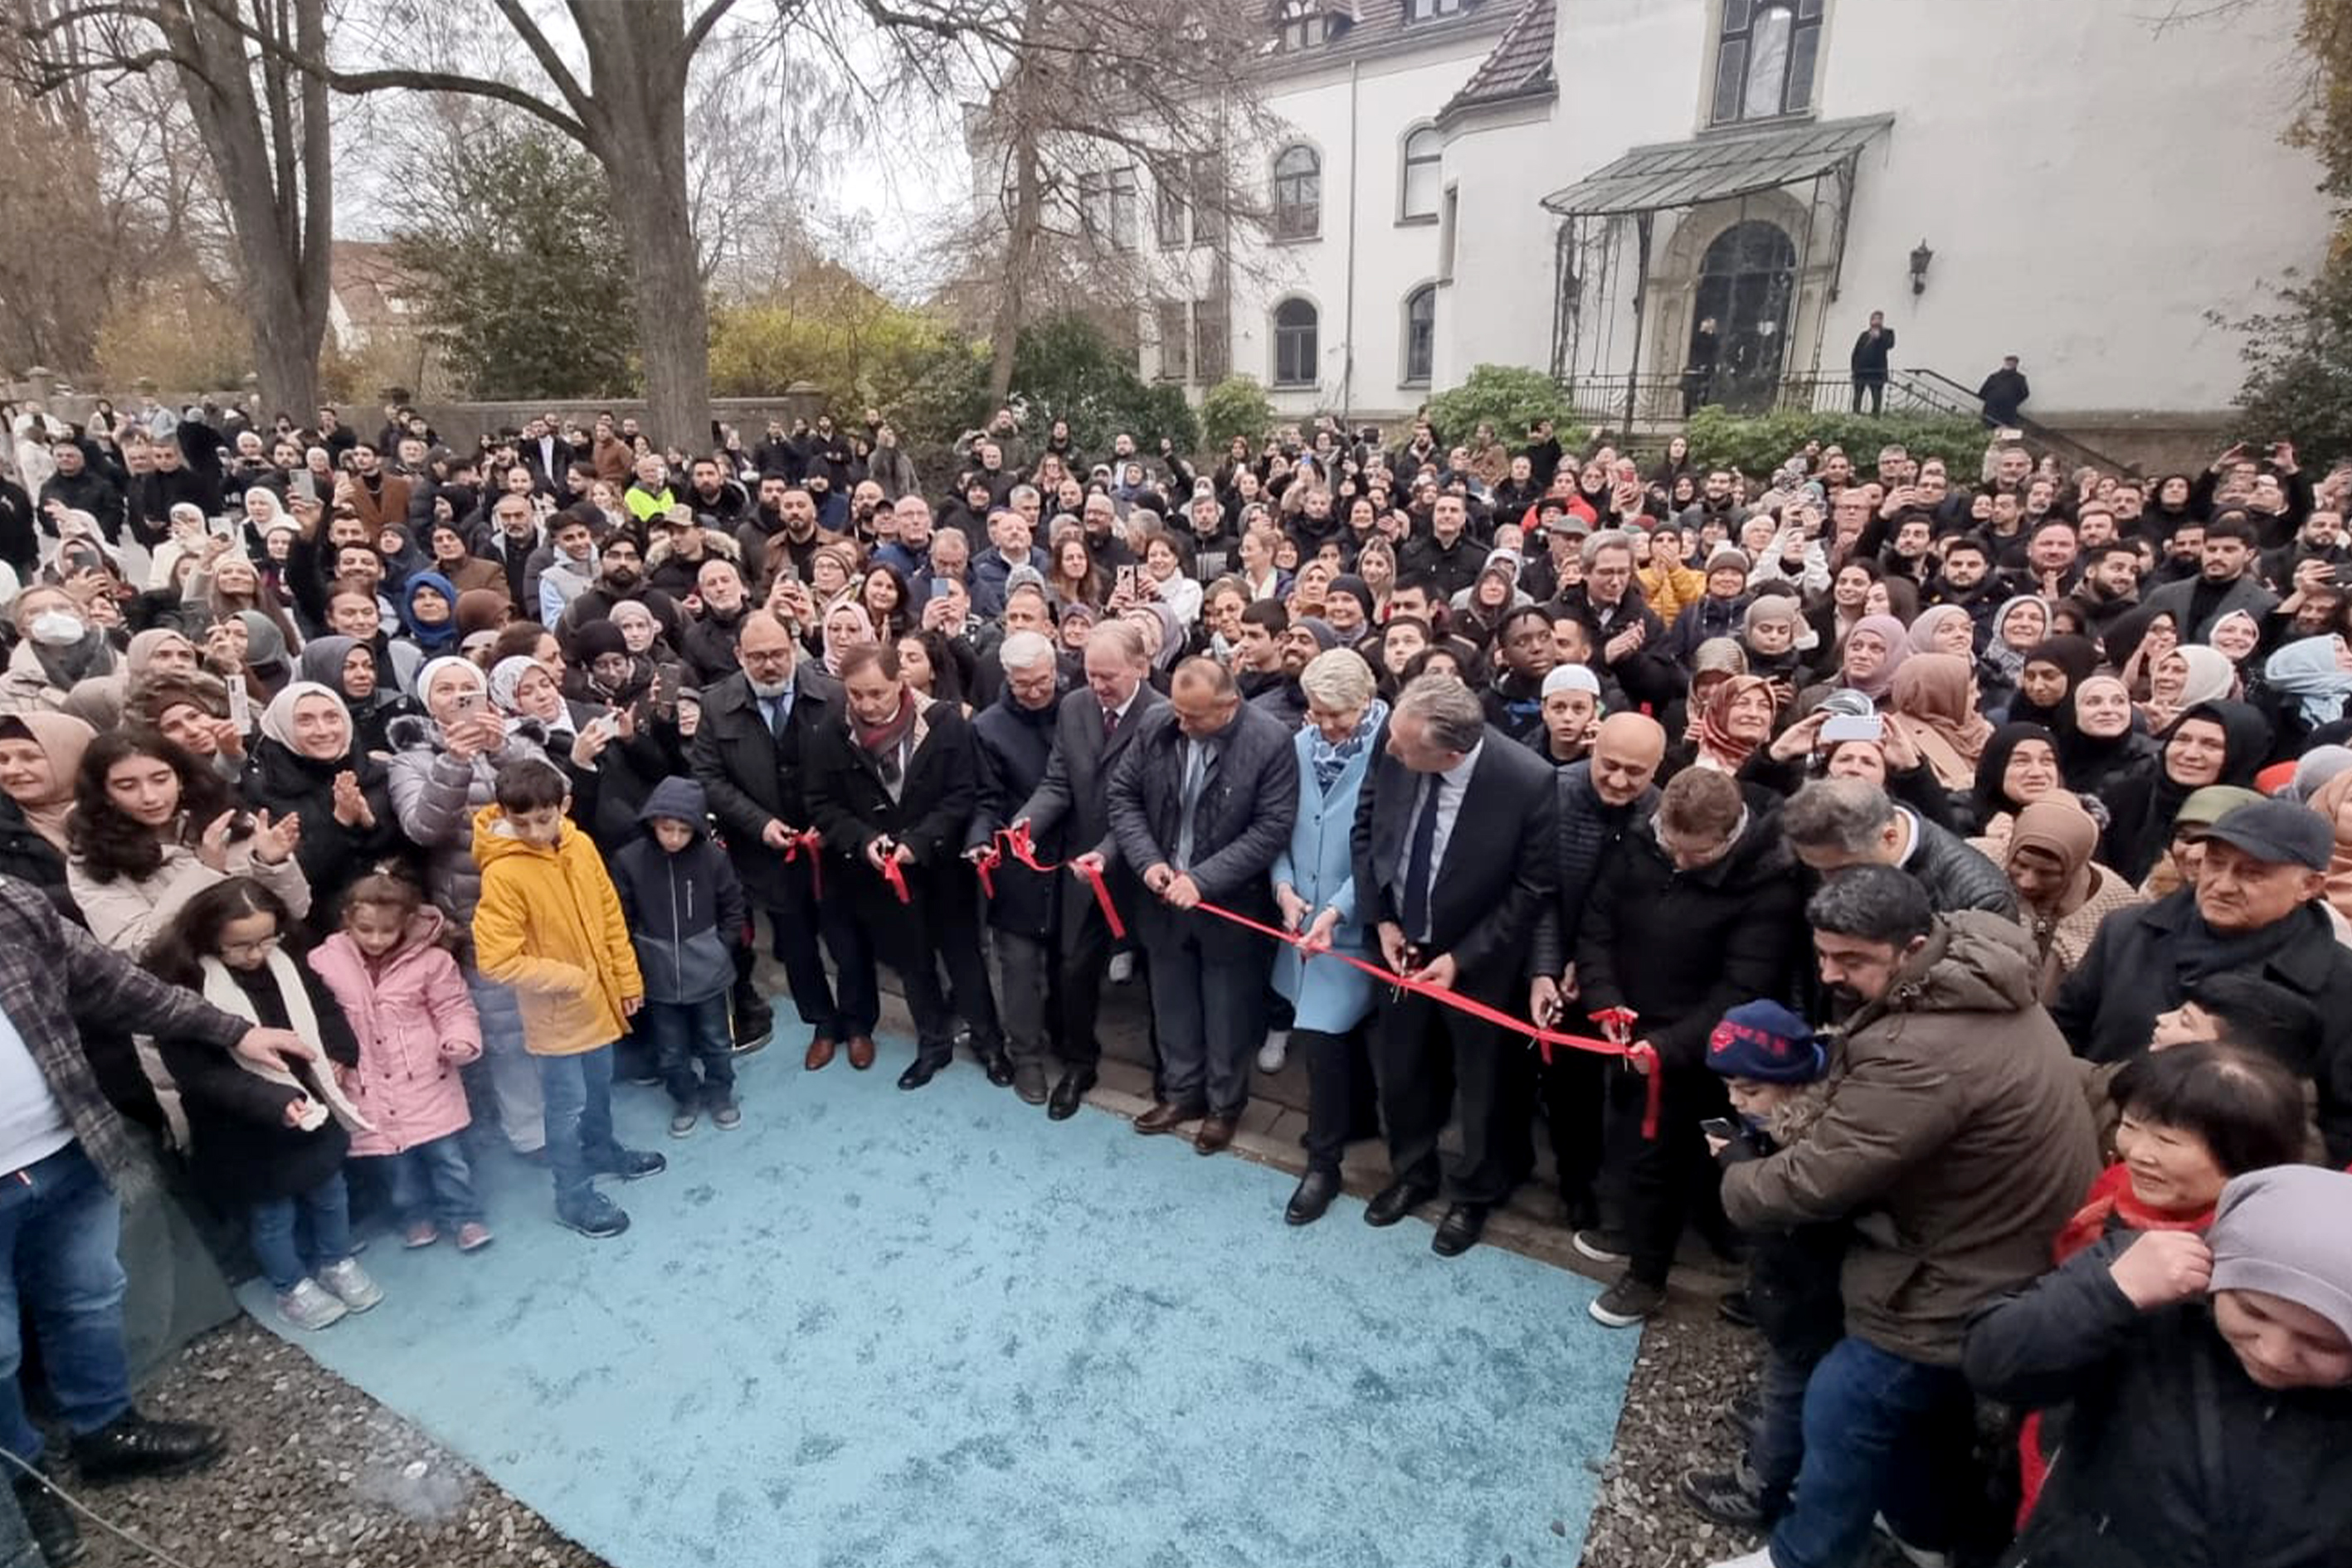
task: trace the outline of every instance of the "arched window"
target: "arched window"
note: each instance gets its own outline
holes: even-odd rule
[[[1293,298],[1280,303],[1275,310],[1273,331],[1275,352],[1274,383],[1278,386],[1311,386],[1318,382],[1318,312],[1310,301]]]
[[[1432,379],[1436,298],[1434,285],[1423,285],[1405,297],[1402,382],[1407,384],[1425,384]]]
[[[1716,124],[1804,113],[1811,108],[1823,0],[1724,0],[1711,118]]]
[[[1296,143],[1281,151],[1273,165],[1275,237],[1279,239],[1316,238],[1319,232],[1320,184],[1320,156],[1309,146]]]
[[[1404,140],[1401,192],[1400,218],[1405,221],[1430,221],[1438,217],[1442,165],[1442,139],[1436,128],[1428,125],[1412,132]]]

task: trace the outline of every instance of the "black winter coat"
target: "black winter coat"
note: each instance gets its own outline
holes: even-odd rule
[[[1782,1226],[1758,1226],[1743,1231],[1748,1241],[1748,1297],[1760,1333],[1773,1350],[1789,1357],[1818,1359],[1843,1335],[1843,1310],[1840,1277],[1852,1227],[1842,1220]],[[1750,1159],[1769,1156],[1778,1147],[1768,1132],[1751,1127],[1727,1146],[1717,1159],[1726,1168]]]
[[[814,736],[841,724],[841,688],[809,659],[798,660],[793,678],[795,694],[785,739],[781,743],[772,732],[761,707],[740,672],[704,690],[700,725],[688,750],[690,769],[702,785],[749,900],[766,909],[781,906],[786,877],[805,874],[761,841],[764,829],[772,820],[797,832],[812,826],[804,790],[805,764]]]
[[[921,900],[939,885],[973,875],[961,859],[978,798],[978,763],[971,727],[953,704],[932,702],[922,710],[921,738],[905,762],[903,785],[894,800],[870,756],[856,744],[845,713],[810,736],[804,781],[811,819],[824,837],[828,897],[835,882],[852,891],[871,928],[905,913],[883,879],[866,860],[866,848],[875,838],[887,837],[913,852],[903,871],[913,900]]]
[[[391,801],[385,765],[357,747],[347,757],[322,763],[301,756],[269,738],[257,740],[241,789],[247,802],[276,817],[297,815],[302,826],[295,855],[312,891],[312,925],[322,931],[331,930],[340,914],[339,902],[345,889],[383,858],[414,858]],[[345,769],[355,773],[374,820],[373,826],[347,827],[334,818],[333,778]]]
[[[2012,1405],[2043,1408],[2072,1401],[2065,1435],[2033,1515],[2005,1563],[2091,1568],[2342,1568],[2352,1536],[2352,1389],[2269,1391],[2252,1382],[2216,1328],[2210,1308],[2201,1300],[2141,1313],[2114,1282],[2108,1268],[2129,1236],[2100,1241],[2019,1293],[1984,1309],[1969,1326],[1963,1369],[1979,1394]]]
[[[1544,904],[1534,927],[1528,963],[1530,976],[1559,977],[1576,953],[1583,919],[1596,881],[1629,831],[1654,813],[1660,792],[1651,785],[1628,807],[1612,807],[1601,799],[1591,780],[1590,760],[1577,762],[1559,771],[1557,784],[1556,894]]]
[[[239,1066],[232,1054],[201,1042],[167,1037],[158,1043],[164,1068],[179,1092],[191,1135],[190,1163],[199,1185],[224,1204],[237,1205],[310,1193],[339,1171],[350,1149],[349,1134],[332,1119],[315,1131],[304,1131],[285,1125],[285,1108],[302,1095],[293,1089],[267,1080]],[[320,1045],[334,1062],[357,1066],[358,1044],[332,993],[299,957],[294,963],[318,1022]],[[231,969],[263,1026],[287,1027],[289,1020],[268,968],[250,973]]]
[[[1654,1043],[1665,1066],[1704,1071],[1707,1037],[1727,1010],[1748,1001],[1790,995],[1803,931],[1801,872],[1772,818],[1752,814],[1741,838],[1721,859],[1690,872],[1679,871],[1656,838],[1649,819],[1627,834],[1596,882],[1577,947],[1581,1013],[1624,1005],[1639,1014],[1634,1034]]]
[[[2076,1056],[2099,1064],[2124,1062],[2146,1050],[2157,1014],[2180,1005],[2185,985],[2177,957],[2183,931],[2197,922],[2193,891],[2182,889],[2157,902],[2117,910],[2102,921],[2082,962],[2066,977],[2048,1009]],[[2352,1163],[2352,952],[2337,942],[2323,907],[2313,902],[2292,913],[2292,936],[2252,973],[2309,1001],[2321,1019],[2321,1059],[2287,1065],[2316,1082],[2318,1123],[2334,1163]]]
[[[0,876],[25,883],[45,894],[61,915],[80,924],[80,916],[67,885],[65,858],[58,849],[31,827],[15,801],[0,795]]]
[[[971,721],[979,773],[978,803],[966,836],[966,848],[988,845],[996,830],[1012,823],[1043,779],[1051,760],[1058,718],[1058,698],[1040,711],[1024,709],[1009,690],[999,701],[975,714]],[[990,872],[995,893],[986,912],[989,924],[1015,934],[1041,941],[1055,931],[1063,875],[1034,872],[1007,858]]]

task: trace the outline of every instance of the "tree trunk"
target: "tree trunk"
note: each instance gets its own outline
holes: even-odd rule
[[[1006,243],[1002,294],[992,334],[991,400],[1001,405],[1010,395],[1020,332],[1025,322],[1026,280],[1042,219],[1042,197],[1038,152],[1034,137],[1017,123],[1014,128],[1015,191],[1013,210]]]
[[[230,22],[202,5],[165,9],[162,23],[179,59],[178,74],[197,130],[218,178],[241,265],[246,310],[253,326],[256,368],[265,405],[303,417],[318,405],[318,353],[325,328],[331,231],[331,174],[324,83],[302,83],[300,123],[266,123],[243,37]],[[285,42],[323,47],[323,0],[296,0],[297,37]],[[254,22],[269,26],[272,8],[256,7]],[[272,81],[273,99],[283,104],[287,83]]]
[[[688,204],[684,108],[690,58],[686,48],[683,5],[676,0],[574,0],[572,10],[588,54],[594,105],[585,122],[588,149],[605,170],[620,228],[629,246],[635,287],[635,326],[646,383],[649,429],[658,440],[693,452],[711,447],[708,304]]]

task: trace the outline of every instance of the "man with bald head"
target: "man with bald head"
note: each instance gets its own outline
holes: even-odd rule
[[[1168,1133],[1199,1117],[1194,1147],[1205,1155],[1229,1146],[1248,1098],[1251,1058],[1265,1037],[1271,952],[1256,933],[1198,910],[1208,901],[1269,926],[1277,920],[1269,870],[1288,845],[1297,807],[1298,765],[1291,728],[1242,697],[1230,669],[1197,656],[1176,666],[1167,703],[1149,715],[1111,776],[1108,814],[1118,854],[1139,876],[1148,897],[1136,906],[1135,932],[1152,969],[1151,999],[1160,1061],[1160,1100],[1135,1122],[1139,1134]]]
[[[1538,1024],[1579,1017],[1573,959],[1583,913],[1592,889],[1626,834],[1654,811],[1659,793],[1655,782],[1668,738],[1664,727],[1647,715],[1629,712],[1609,715],[1598,727],[1591,756],[1559,770],[1557,779],[1558,829],[1552,852],[1556,890],[1538,919],[1529,958],[1528,1016]],[[1607,1062],[1601,1057],[1577,1051],[1554,1051],[1552,1062],[1539,1070],[1549,1138],[1558,1168],[1564,1221],[1578,1232],[1600,1229],[1601,1212],[1593,1184],[1600,1171]],[[1522,1145],[1521,1159],[1531,1165],[1528,1147]]]

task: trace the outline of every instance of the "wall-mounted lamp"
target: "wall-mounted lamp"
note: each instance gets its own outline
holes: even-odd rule
[[[1923,238],[1922,242],[1911,251],[1909,258],[1911,286],[1915,295],[1924,293],[1926,279],[1934,254]]]

